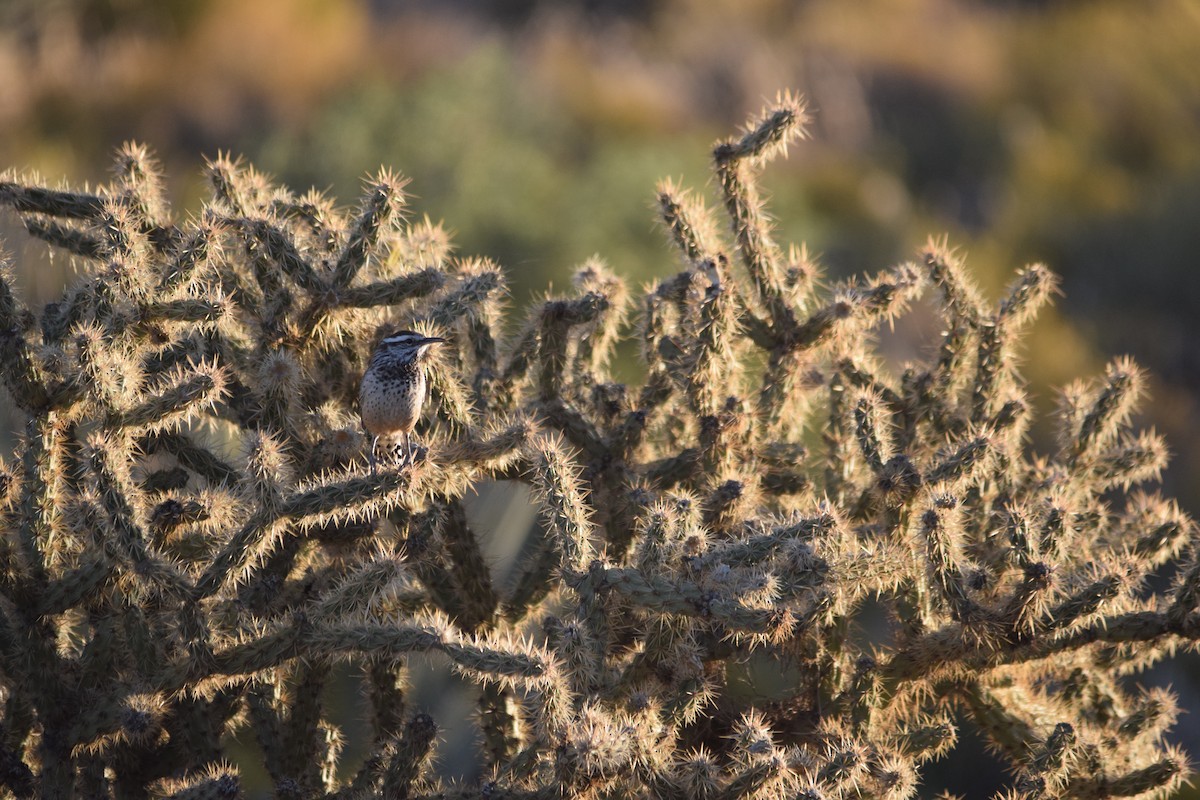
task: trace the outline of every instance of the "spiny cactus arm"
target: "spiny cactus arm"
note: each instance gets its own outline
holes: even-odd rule
[[[987,315],[987,309],[978,289],[967,274],[957,253],[949,247],[945,238],[937,239],[931,237],[920,253],[920,257],[936,286],[941,290],[946,307],[956,321],[975,329],[982,325]]]
[[[1092,800],[1111,797],[1133,797],[1152,792],[1154,797],[1167,797],[1177,790],[1190,768],[1186,757],[1179,749],[1171,748],[1165,756],[1145,766],[1115,775],[1104,774],[1100,776],[1071,780],[1066,789],[1068,796]]]
[[[347,222],[337,208],[334,201],[315,189],[311,189],[301,197],[288,195],[273,197],[269,207],[269,217],[286,220],[295,226],[298,232],[302,230],[301,226],[307,229],[307,236],[321,252],[331,254],[341,250],[345,243]]]
[[[990,430],[984,429],[974,436],[967,438],[938,454],[940,458],[932,464],[925,473],[924,482],[928,485],[941,488],[972,485],[988,472],[992,457],[997,450]]]
[[[933,498],[933,502],[920,516],[919,530],[926,544],[926,558],[928,579],[938,590],[942,599],[950,609],[952,618],[963,623],[971,618],[975,609],[975,604],[968,593],[960,563],[961,556],[956,546],[962,540],[961,521],[957,500],[942,496]]]
[[[258,355],[258,366],[253,376],[246,376],[251,400],[244,409],[244,422],[272,436],[286,447],[289,459],[296,464],[308,463],[311,447],[310,440],[301,430],[299,422],[303,415],[298,403],[302,390],[303,372],[299,355],[289,346],[266,349]]]
[[[585,491],[579,479],[578,469],[569,457],[562,441],[553,435],[539,437],[531,442],[529,456],[532,463],[533,483],[556,552],[559,558],[559,567],[564,574],[583,570],[592,558],[591,536],[594,528],[585,499]]]
[[[241,240],[249,270],[249,275],[243,269],[227,271],[227,292],[247,318],[256,322],[261,332],[254,335],[254,339],[273,343],[286,339],[288,334],[288,317],[294,310],[296,299],[292,291],[286,285],[283,274],[272,259],[267,256],[265,249],[260,242],[246,231],[242,231]],[[254,284],[249,283],[248,278],[253,278]]]
[[[461,501],[452,501],[446,504],[441,532],[450,561],[454,568],[455,581],[461,593],[463,612],[456,621],[464,630],[474,630],[491,621],[499,604],[499,597],[493,585],[489,569],[481,551],[475,534],[469,526]]]
[[[284,664],[300,654],[300,643],[308,624],[301,616],[270,626],[259,635],[246,637],[236,644],[215,651],[208,663],[198,663],[192,658],[167,662],[158,666],[154,673],[156,689],[164,693],[178,692],[190,685],[197,685],[204,679],[216,676],[235,676],[252,675]]]
[[[972,390],[972,420],[977,423],[985,422],[995,415],[1001,404],[1011,392],[1011,384],[1014,380],[1013,367],[1015,340],[1019,327],[1034,316],[1039,308],[1050,298],[1057,286],[1057,277],[1040,265],[1035,265],[1019,275],[996,313],[988,316],[978,327],[979,342],[976,360],[976,373]]]
[[[114,616],[95,614],[91,618],[89,628],[90,637],[76,660],[71,666],[76,667],[77,686],[84,687],[84,693],[91,688],[96,697],[112,692],[113,676],[124,672],[125,660],[120,651],[120,640],[116,633],[119,629],[119,622]],[[128,690],[122,688],[118,692],[122,697]],[[97,691],[93,687],[104,686]]]
[[[771,230],[753,179],[752,170],[776,154],[785,152],[789,143],[804,136],[808,118],[802,100],[790,95],[781,95],[774,106],[765,112],[759,120],[751,123],[741,139],[722,142],[714,149],[714,160],[727,211],[743,262],[758,295],[758,300],[767,310],[777,332],[787,337],[795,325],[794,312],[784,284],[780,268],[781,254],[771,238]]]
[[[171,756],[169,770],[174,773],[202,764],[217,765],[222,757],[221,741],[227,730],[232,727],[234,715],[241,711],[241,699],[245,688],[243,684],[235,681],[229,686],[213,691],[210,698],[177,697],[172,699],[165,727],[171,741],[176,742],[179,746]]]
[[[0,261],[0,367],[6,387],[15,402],[28,413],[36,415],[51,405],[50,382],[43,366],[26,337],[25,331],[32,323],[32,317],[13,293],[10,269],[6,261]]]
[[[387,202],[386,197],[399,194],[400,181],[388,175],[375,185],[375,189],[364,202],[364,210],[350,234],[350,242],[346,244],[332,269],[325,291],[312,291],[310,305],[300,314],[297,325],[300,330],[318,331],[325,327],[327,318],[334,310],[342,312],[333,319],[336,324],[352,324],[353,317],[344,313],[353,309],[393,306],[415,299],[429,297],[447,285],[449,277],[443,263],[421,267],[411,265],[401,274],[360,285],[350,285],[367,263],[370,253],[381,245],[386,229],[395,227],[399,218],[394,202]],[[452,324],[455,318],[444,319],[438,313],[426,316],[440,326]],[[373,273],[387,275],[395,270],[377,269]],[[444,297],[439,303],[447,303]]]
[[[889,746],[917,764],[940,757],[950,752],[957,743],[958,731],[951,715],[942,711],[940,716],[921,715],[910,722],[898,725],[896,731],[889,736]]]
[[[528,738],[523,722],[520,705],[514,691],[497,683],[488,683],[482,689],[478,711],[486,763],[493,768],[512,759]]]
[[[358,614],[378,613],[388,597],[404,593],[411,588],[413,581],[404,565],[398,558],[382,556],[358,565],[333,582],[318,598],[309,613],[313,620],[321,622],[332,622]]]
[[[121,634],[129,655],[130,662],[139,675],[157,675],[166,660],[166,643],[161,637],[160,620],[152,619],[141,607],[134,603],[132,598],[123,598],[116,610],[119,616]]]
[[[111,412],[106,421],[106,426],[113,430],[124,429],[148,432],[176,427],[183,422],[193,418],[223,399],[227,392],[227,380],[225,370],[213,363],[199,363],[186,368],[176,368],[160,378],[140,399],[137,405]]]
[[[293,780],[284,764],[285,753],[281,728],[285,721],[278,709],[279,702],[273,695],[275,687],[269,684],[252,687],[245,695],[246,715],[255,738],[263,751],[263,765],[277,787],[287,780]]]
[[[518,623],[532,612],[551,591],[554,583],[554,571],[560,560],[558,551],[548,539],[544,529],[539,524],[530,535],[537,537],[532,552],[527,558],[511,591],[502,603],[502,616],[508,623]]]
[[[603,575],[594,561],[592,568],[585,575],[571,576],[568,584],[573,590],[578,603],[573,618],[559,619],[554,616],[544,617],[542,627],[562,666],[562,676],[572,693],[581,698],[595,695],[606,682],[614,625],[623,615],[613,615],[611,611],[624,605],[604,584]]]
[[[835,371],[829,378],[827,384],[828,417],[822,438],[825,446],[825,467],[823,476],[826,493],[833,498],[842,499],[855,490],[851,483],[855,454],[860,451],[853,435],[854,425],[849,392],[850,387],[845,377]]]
[[[105,551],[114,561],[127,563],[132,572],[158,586],[166,595],[180,600],[191,594],[192,586],[185,572],[172,562],[153,552],[146,542],[148,538],[136,523],[129,500],[136,491],[130,484],[128,477],[120,474],[118,466],[126,460],[120,444],[111,438],[94,437],[88,442],[90,468],[95,476],[106,518],[105,533],[101,540]]]
[[[967,679],[953,685],[950,689],[954,697],[969,711],[972,722],[984,732],[989,740],[1014,764],[1032,761],[1035,744],[1041,740],[1036,726],[1023,716],[1023,711],[1030,716],[1035,716],[1029,709],[1017,709],[1006,703],[982,680]]]
[[[589,459],[606,459],[611,453],[606,447],[606,442],[599,428],[585,414],[572,404],[559,397],[553,397],[540,403],[538,407],[542,415],[545,426],[560,431],[576,447],[580,448]]]
[[[1177,701],[1169,690],[1159,687],[1155,687],[1142,692],[1137,699],[1134,709],[1122,719],[1117,727],[1117,733],[1121,740],[1133,743],[1153,744],[1162,740],[1175,722],[1180,712]]]
[[[444,642],[440,648],[451,659],[457,671],[476,682],[485,684],[494,682],[504,687],[530,687],[554,680],[551,654],[544,649],[524,640],[519,640],[508,634],[466,638],[453,637]]]
[[[175,323],[186,323],[190,322],[214,325],[230,312],[228,304],[221,299],[209,300],[194,298],[182,298],[173,300],[151,301],[140,304],[135,324],[139,333],[145,331],[156,323],[168,322]]]
[[[610,426],[605,441],[605,448],[614,461],[629,463],[633,458],[634,454],[645,439],[647,433],[648,415],[647,411],[639,408],[631,410],[625,413]]]
[[[478,425],[480,421],[469,390],[460,377],[464,372],[461,355],[452,344],[433,354],[433,365],[428,372],[428,389],[433,409],[436,428],[453,440],[468,436]],[[448,332],[423,323],[416,326],[419,332],[429,335],[442,335]]]
[[[299,641],[331,654],[359,652],[395,656],[416,652],[440,651],[446,654],[460,671],[479,682],[497,681],[507,684],[540,680],[548,668],[549,654],[531,644],[500,636],[464,637],[453,628],[445,617],[431,617],[424,621],[379,623],[350,621],[332,625],[292,625],[277,634],[259,639],[217,655],[219,668],[244,672],[257,671],[287,658]]]
[[[33,213],[56,217],[85,220],[96,220],[102,213],[106,199],[93,194],[55,190],[39,186],[27,185],[10,180],[2,180],[0,184],[0,202],[21,213]]]
[[[289,232],[264,219],[246,218],[229,220],[241,230],[247,249],[252,252],[261,251],[263,256],[279,266],[282,270],[298,286],[313,295],[324,295],[329,293],[330,289],[326,282],[319,276],[309,260],[302,255]],[[268,285],[263,285],[264,291],[268,290]]]
[[[430,509],[417,514],[410,514],[402,510],[391,513],[388,518],[401,534],[400,542],[405,563],[411,567],[423,586],[427,603],[443,612],[453,621],[459,618],[465,601],[452,573],[446,563],[445,547],[439,536],[442,520],[440,509]]]
[[[678,274],[675,278],[647,288],[644,294],[638,329],[641,358],[648,367],[647,386],[656,385],[663,387],[660,391],[674,390],[678,383],[679,371],[683,363],[684,350],[676,341],[678,328],[670,301],[670,296],[675,285],[685,279],[690,286],[692,272],[688,270]]]
[[[1086,461],[1115,440],[1128,421],[1145,391],[1145,377],[1142,371],[1130,358],[1119,358],[1108,364],[1102,383],[1091,388],[1077,382],[1063,391],[1060,414],[1062,425],[1059,436],[1063,446],[1062,456],[1069,467]]]
[[[700,199],[668,180],[659,184],[658,199],[660,217],[674,242],[693,268],[680,275],[690,281],[695,269],[710,268],[704,265],[719,265],[724,269],[728,262],[722,244],[714,229],[715,225],[711,215]],[[739,325],[747,336],[764,350],[773,350],[778,343],[781,331],[772,328],[771,322],[760,317],[749,307],[733,282],[726,280],[723,289],[728,295]],[[647,293],[647,303],[652,305],[652,295]]]
[[[221,762],[211,764],[203,769],[189,773],[180,778],[165,779],[157,782],[153,785],[155,797],[160,797],[164,800],[234,800],[242,796],[239,773],[234,766]]]
[[[1049,303],[1054,295],[1060,293],[1060,278],[1042,264],[1033,264],[1018,272],[1010,285],[1007,293],[1000,303],[995,317],[1001,324],[1016,327],[1028,323],[1043,307]]]
[[[165,698],[158,694],[134,692],[128,686],[113,685],[102,695],[89,698],[89,702],[78,708],[74,719],[66,734],[68,745],[78,750],[96,752],[123,745],[152,745],[162,734],[167,705]]]
[[[452,495],[461,495],[471,481],[488,474],[503,472],[529,441],[531,430],[528,422],[519,420],[484,440],[465,439],[441,447],[434,457],[412,470],[382,471],[373,476],[365,476],[355,467],[305,481],[294,491],[280,496],[276,507],[263,509],[243,526],[210,566],[201,582],[206,595],[217,590],[234,564],[244,564],[245,548],[265,532],[266,528],[282,519],[297,522],[310,529],[380,517],[394,510],[419,507],[424,497],[433,489]]]
[[[1000,635],[1009,640],[1018,640],[1035,635],[1045,623],[1047,597],[1052,584],[1052,573],[1049,565],[1043,562],[1026,559],[1022,566],[1022,578],[999,610]],[[992,632],[985,629],[982,635],[986,636]]]
[[[211,450],[198,444],[188,434],[166,431],[153,431],[137,439],[137,447],[150,455],[160,452],[168,453],[176,458],[182,467],[202,477],[214,485],[235,485],[240,477],[238,470],[213,454]]]
[[[833,366],[847,385],[875,396],[895,414],[900,414],[907,411],[905,402],[901,395],[889,385],[880,375],[881,370],[853,357],[847,356],[838,360]]]
[[[404,187],[408,181],[386,170],[382,170],[368,185],[368,190],[362,201],[361,211],[349,231],[349,239],[333,268],[332,284],[336,288],[348,287],[387,231],[398,223],[405,203]]]
[[[698,328],[694,340],[687,342],[685,346],[689,352],[685,387],[693,412],[701,417],[719,414],[729,395],[735,394],[739,376],[737,355],[733,345],[736,340],[737,319],[727,286],[727,277],[720,265],[709,262],[703,269],[707,284],[699,308]]]
[[[720,257],[721,243],[716,233],[711,213],[706,209],[702,200],[691,192],[678,186],[672,180],[663,180],[657,187],[657,198],[660,221],[665,225],[672,240],[692,265],[708,261],[715,261]]]
[[[336,297],[338,306],[349,308],[371,308],[379,306],[393,306],[408,300],[429,296],[445,286],[447,277],[443,271],[435,267],[428,267],[423,269],[401,275],[388,280],[344,288],[338,291]]]
[[[251,167],[246,166],[240,157],[235,159],[228,154],[218,153],[217,157],[206,161],[206,173],[213,192],[216,210],[231,212],[233,216],[246,217],[263,208],[269,208],[268,187],[266,179]]]
[[[38,600],[36,611],[37,617],[48,618],[80,605],[86,600],[95,596],[106,586],[117,568],[112,559],[102,553],[86,559],[81,564],[53,579],[48,583]]]
[[[571,280],[577,292],[584,295],[594,293],[606,299],[607,303],[592,324],[579,332],[576,347],[576,355],[573,370],[578,380],[591,375],[593,382],[605,379],[607,367],[611,360],[629,304],[629,294],[625,282],[610,269],[598,256],[593,256],[578,269]]]
[[[540,311],[541,322],[538,337],[538,351],[539,368],[537,376],[538,398],[544,402],[563,396],[564,374],[568,359],[568,349],[572,328],[593,323],[610,308],[610,299],[592,290],[575,300],[546,300]]]
[[[146,281],[150,273],[150,263],[148,241],[141,227],[142,221],[135,210],[112,196],[105,200],[103,209],[95,224],[104,250],[102,261],[105,275],[111,278],[115,297],[137,300],[143,299],[150,288]]]
[[[836,337],[867,328],[871,325],[892,318],[902,312],[919,294],[923,287],[922,277],[914,265],[906,263],[881,274],[862,285],[850,282],[835,290],[833,299],[797,325],[794,331],[782,342],[782,346],[794,349],[809,349],[830,341]]]
[[[753,566],[767,563],[783,550],[797,551],[803,549],[812,559],[812,570],[818,572],[829,567],[813,553],[810,544],[813,540],[833,536],[841,522],[833,513],[819,513],[813,516],[784,519],[776,522],[768,532],[751,534],[714,544],[699,560],[700,564],[708,565],[725,564],[731,566]],[[789,569],[792,574],[807,572],[802,569]],[[796,559],[798,552],[789,552],[787,558]]]
[[[81,322],[91,299],[88,282],[68,288],[58,302],[48,304],[43,308],[40,323],[43,342],[48,345],[61,345],[71,331]]]
[[[526,415],[520,412],[499,417],[479,431],[477,437],[465,437],[439,445],[433,457],[438,463],[455,466],[460,469],[481,470],[492,476],[501,476],[521,461],[527,458],[528,450],[540,435],[538,425]]]
[[[433,719],[427,714],[417,713],[406,724],[403,735],[397,744],[386,753],[387,760],[380,779],[382,797],[409,797],[413,785],[428,767],[438,729]]]
[[[947,329],[942,338],[937,359],[929,368],[918,373],[913,384],[913,400],[917,408],[943,432],[950,432],[963,423],[954,407],[960,391],[974,378],[969,369],[976,363],[971,354],[973,345],[977,345],[981,330],[991,316],[978,290],[964,269],[962,259],[949,247],[944,239],[931,239],[919,255],[932,281],[941,289],[943,313]]]
[[[959,626],[952,625],[929,632],[894,653],[881,667],[881,674],[892,686],[951,668],[982,673],[993,667],[1022,664],[1081,649],[1097,643],[1110,644],[1149,642],[1160,638],[1177,636],[1181,640],[1193,640],[1200,636],[1200,614],[1192,613],[1176,623],[1167,613],[1143,610],[1120,613],[1098,619],[1068,632],[1025,640],[997,649],[975,645],[965,639]],[[1047,623],[1054,617],[1045,618]]]
[[[1103,544],[1111,550],[1126,546],[1130,540],[1134,541],[1133,550],[1135,556],[1146,559],[1151,570],[1169,561],[1177,558],[1197,536],[1197,524],[1173,502],[1163,499],[1158,494],[1138,491],[1133,493],[1123,518]]]
[[[1197,608],[1200,603],[1200,546],[1194,538],[1190,560],[1181,572],[1181,576],[1177,578],[1173,597],[1167,611],[1168,620],[1173,625],[1181,625]]]
[[[1051,631],[1072,629],[1078,620],[1095,614],[1104,603],[1117,597],[1126,588],[1124,579],[1117,575],[1108,575],[1083,586],[1044,614],[1039,626]]]
[[[280,510],[280,516],[305,520],[310,524],[375,516],[397,507],[411,507],[416,505],[415,498],[426,488],[414,481],[413,476],[397,471],[381,472],[375,476],[362,476],[356,469],[328,479],[314,481],[308,487],[287,496]]]
[[[368,658],[365,668],[368,675],[368,691],[370,703],[373,743],[376,747],[396,738],[403,732],[407,703],[407,671],[402,659]],[[368,768],[365,762],[363,768]]]
[[[594,579],[599,589],[611,588],[638,607],[654,613],[678,615],[708,620],[733,632],[758,635],[773,641],[788,637],[806,624],[802,613],[798,618],[789,610],[778,607],[759,607],[749,606],[735,599],[723,598],[695,583],[645,574],[634,568],[612,567],[600,567],[599,580]]]
[[[263,509],[254,513],[215,555],[208,566],[195,582],[195,599],[199,600],[215,594],[237,579],[252,563],[253,559],[267,553],[283,534],[279,512],[273,510]]]
[[[859,447],[868,467],[876,473],[881,473],[886,462],[890,461],[895,454],[895,448],[891,433],[891,416],[883,406],[883,399],[876,395],[866,394],[860,396],[854,403],[853,417],[855,424],[855,434]]]
[[[285,774],[292,776],[301,789],[309,792],[328,791],[332,788],[322,774],[322,767],[331,757],[335,762],[341,742],[340,738],[321,716],[321,693],[330,672],[330,665],[325,657],[318,655],[296,661],[293,665],[293,675],[289,692],[279,710],[281,714],[280,736],[276,740],[282,752]]]
[[[148,147],[132,141],[127,141],[116,151],[113,169],[113,189],[118,198],[138,216],[150,224],[161,225],[165,223],[169,215],[160,167]]]
[[[1169,457],[1165,441],[1152,430],[1135,435],[1123,433],[1116,444],[1096,454],[1090,461],[1084,474],[1091,479],[1092,491],[1098,493],[1117,487],[1127,490],[1135,484],[1158,479],[1166,467]]]
[[[499,370],[499,344],[501,327],[500,306],[500,295],[505,286],[503,280],[496,280],[496,290],[489,292],[489,297],[470,307],[465,315],[465,332],[474,369],[474,375],[471,383],[475,406],[482,412],[488,409],[507,410],[508,405],[500,403],[503,399],[498,394]],[[498,272],[483,268],[491,266],[489,262],[477,267],[480,271],[477,278],[469,277],[466,282],[481,281],[490,273],[500,277]]]
[[[220,254],[220,242],[218,236],[220,225],[214,220],[205,220],[198,223],[171,258],[164,263],[157,287],[156,296],[171,297],[193,286],[197,279],[207,274],[212,267],[210,259]]]
[[[97,236],[88,231],[72,225],[60,223],[54,220],[38,216],[24,215],[22,221],[27,232],[32,236],[68,252],[85,258],[96,259],[102,257],[106,251],[106,247]]]
[[[516,398],[518,384],[527,374],[538,352],[538,341],[540,325],[540,318],[534,309],[527,314],[522,325],[506,347],[507,353],[497,381],[497,391],[503,402],[500,407],[511,407]]]
[[[22,502],[18,512],[18,542],[30,585],[22,587],[26,592],[41,588],[47,581],[47,549],[57,540],[56,531],[60,523],[61,506],[60,491],[61,467],[64,424],[53,412],[45,416],[30,418],[27,423],[25,449],[22,458]]]
[[[1054,796],[1061,792],[1076,768],[1076,760],[1082,757],[1074,728],[1069,723],[1060,722],[1035,752],[1033,757],[1018,775],[1014,786],[1017,796],[1025,800],[1035,800],[1045,795]]]

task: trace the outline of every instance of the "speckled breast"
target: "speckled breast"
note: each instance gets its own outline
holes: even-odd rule
[[[368,370],[363,380],[360,392],[360,409],[364,427],[374,435],[385,435],[390,433],[411,431],[415,425],[425,393],[425,377],[419,370],[409,377],[391,377],[378,375],[376,370]]]

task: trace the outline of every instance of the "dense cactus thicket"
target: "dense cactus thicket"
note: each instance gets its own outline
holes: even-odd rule
[[[1127,359],[1062,392],[1057,451],[1035,456],[1026,443],[1031,411],[1014,362],[1021,331],[1057,288],[1045,267],[1021,270],[998,306],[984,301],[952,249],[934,241],[911,263],[827,288],[806,250],[777,245],[755,185],[759,168],[803,133],[804,106],[788,95],[713,153],[721,212],[669,182],[659,188],[661,223],[681,253],[679,272],[636,294],[597,259],[578,270],[572,291],[537,302],[520,325],[507,325],[502,271],[484,259],[453,258],[441,229],[406,217],[402,180],[381,172],[352,213],[319,194],[295,195],[227,157],[208,165],[213,198],[193,220],[172,217],[147,152],[125,147],[112,182],[91,193],[55,190],[9,176],[0,197],[34,236],[73,256],[81,274],[61,299],[35,312],[24,305],[9,274],[0,283],[0,362],[9,398],[28,419],[16,455],[3,464],[0,557],[0,781],[14,797],[233,798],[243,791],[228,735],[252,738],[277,798],[902,798],[915,796],[923,764],[953,754],[960,726],[973,726],[1013,770],[1009,798],[1165,796],[1187,775],[1186,757],[1163,742],[1178,710],[1168,691],[1134,691],[1126,677],[1200,638],[1200,575],[1193,522],[1150,487],[1167,457],[1160,439],[1129,428],[1145,379]],[[400,326],[446,337],[413,462],[370,470],[356,409],[359,380],[375,341]],[[413,655],[433,654],[476,684],[481,778],[455,786],[434,771],[439,725],[405,693]],[[465,496],[494,479],[528,483],[541,515],[513,580],[496,581],[463,505]],[[928,359],[892,374],[873,349],[873,332],[923,296],[943,319]],[[321,690],[336,663],[349,664],[371,709],[366,759],[347,759]],[[617,382],[611,368],[621,342],[636,343],[645,366],[640,386]],[[1179,561],[1175,585],[1152,592],[1145,578]]]

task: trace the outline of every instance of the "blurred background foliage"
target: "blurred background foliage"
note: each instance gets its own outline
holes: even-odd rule
[[[1195,515],[1200,509],[1200,109],[1200,4],[1192,0],[588,0],[424,0],[0,0],[0,164],[56,184],[102,180],[115,148],[131,138],[158,152],[176,208],[195,211],[207,190],[200,176],[204,157],[232,150],[298,191],[315,185],[352,205],[363,176],[385,163],[412,178],[412,213],[447,222],[459,253],[491,256],[507,269],[518,309],[549,284],[563,286],[574,267],[596,252],[634,282],[646,282],[677,267],[651,211],[656,179],[672,176],[695,188],[709,186],[709,147],[782,88],[804,93],[814,113],[812,137],[766,177],[782,242],[806,242],[833,276],[873,271],[910,257],[929,235],[946,233],[993,295],[1022,264],[1041,260],[1063,276],[1064,300],[1040,322],[1028,348],[1026,372],[1045,411],[1054,406],[1053,387],[1098,370],[1110,354],[1130,353],[1156,376],[1147,421],[1165,432],[1176,454],[1165,488]],[[25,237],[12,215],[3,214],[0,233],[31,299],[50,300],[70,277],[71,265]],[[917,315],[900,323],[894,349],[897,362],[913,352],[931,323]],[[1200,742],[1194,714],[1180,723],[1180,738]],[[1196,691],[1176,677],[1183,702],[1198,708]],[[6,434],[17,424],[6,411]]]

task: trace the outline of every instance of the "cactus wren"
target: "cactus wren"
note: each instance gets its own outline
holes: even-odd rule
[[[426,397],[426,381],[424,365],[432,346],[445,340],[440,337],[429,337],[412,331],[404,330],[384,338],[377,347],[363,376],[360,391],[360,414],[365,429],[372,438],[369,454],[369,463],[374,474],[376,466],[375,450],[380,438],[399,435],[407,460],[413,457],[410,435],[418,420]]]

